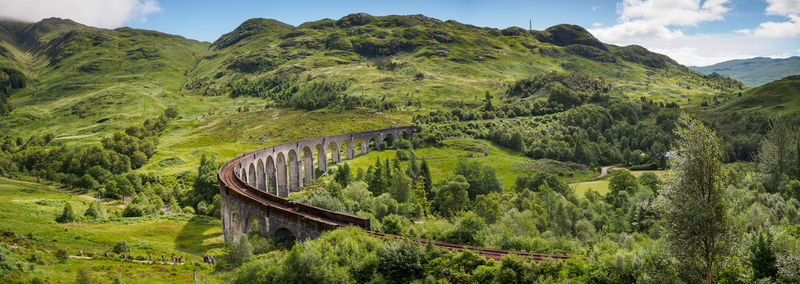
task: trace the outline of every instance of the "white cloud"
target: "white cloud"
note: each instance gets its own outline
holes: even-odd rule
[[[604,24],[600,22],[599,22],[595,22],[591,25],[594,27],[600,27]]]
[[[592,12],[593,11],[598,11],[596,10],[600,9],[600,6],[595,6],[597,5],[591,7]]]
[[[797,43],[796,39],[776,38],[756,38],[751,35],[735,34],[701,34],[699,35],[688,35],[679,40],[659,39],[643,40],[636,43],[643,46],[651,51],[664,54],[682,64],[689,66],[705,66],[729,60],[749,58],[774,54],[782,57],[796,55],[800,50],[796,51]]]
[[[782,37],[791,37],[800,35],[800,1],[794,0],[767,0],[768,5],[765,11],[766,14],[771,15],[787,16],[788,21],[780,22],[767,21],[762,23],[757,27],[753,29],[747,29],[737,30],[736,33],[753,35],[759,37],[777,38]]]
[[[590,29],[590,32],[603,41],[615,42],[648,39],[673,39],[684,38],[684,33],[678,27],[695,26],[701,22],[722,20],[725,13],[731,9],[726,6],[729,0],[707,0],[703,2],[699,0],[624,0],[617,5],[617,10],[619,23],[613,26],[602,28]]]
[[[765,0],[768,4],[766,10],[766,14],[787,16],[794,14],[795,15],[800,14],[800,1],[794,0]]]
[[[54,17],[67,18],[86,25],[107,28],[113,28],[118,27],[131,20],[145,21],[148,14],[159,12],[161,9],[157,1],[153,0],[73,0],[69,1],[63,0],[28,0],[24,1],[12,0],[0,0],[0,18],[5,18],[31,22],[35,22],[45,18]]]
[[[785,22],[764,22],[754,29],[745,29],[736,31],[737,33],[746,34],[750,34],[759,37],[770,37],[772,38],[789,37],[800,35],[800,16],[796,15],[789,15],[790,20]]]

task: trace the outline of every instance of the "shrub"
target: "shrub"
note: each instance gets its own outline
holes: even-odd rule
[[[186,206],[183,208],[183,212],[187,214],[195,214],[195,209],[190,206]]]
[[[130,252],[130,249],[126,241],[121,241],[116,243],[112,251],[115,253],[119,254],[123,253]]]
[[[55,220],[59,223],[69,223],[74,222],[76,218],[75,217],[71,204],[69,202],[65,202],[65,205],[62,214]]]
[[[55,255],[58,260],[62,263],[66,262],[68,260],[69,256],[68,252],[64,249],[58,249]]]

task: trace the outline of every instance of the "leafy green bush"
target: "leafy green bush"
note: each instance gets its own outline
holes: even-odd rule
[[[76,218],[71,205],[69,202],[65,202],[64,208],[61,215],[55,219],[59,223],[70,223],[75,222]]]
[[[127,243],[127,241],[122,241],[115,243],[115,244],[112,250],[115,253],[120,254],[130,252],[130,249]]]

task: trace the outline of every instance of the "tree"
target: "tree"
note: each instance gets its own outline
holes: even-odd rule
[[[500,207],[499,198],[492,198],[499,196],[483,195],[478,195],[475,200],[474,211],[479,216],[481,216],[490,224],[494,223],[501,215]]]
[[[238,241],[233,241],[228,244],[229,252],[229,259],[234,267],[237,267],[248,261],[252,258],[253,252],[253,248],[248,239],[247,234],[241,234]]]
[[[511,148],[519,152],[524,152],[525,150],[525,146],[524,141],[522,135],[519,131],[516,131],[512,136],[509,144]]]
[[[428,165],[426,161],[427,160],[422,160],[422,162],[420,166],[420,175],[424,180],[424,189],[427,195],[428,200],[431,200],[432,184],[431,173]]]
[[[749,245],[748,249],[750,253],[748,261],[753,269],[754,274],[753,275],[755,280],[769,277],[774,279],[774,278],[778,273],[778,269],[776,265],[776,255],[772,248],[773,240],[773,235],[768,231],[760,230],[755,234],[753,235],[751,244]]]
[[[411,179],[402,171],[396,170],[392,176],[392,180],[391,185],[389,189],[391,194],[393,198],[402,203],[405,202],[412,201],[412,197],[413,193],[411,187]]]
[[[438,188],[435,195],[432,206],[441,216],[446,217],[453,216],[460,211],[466,209],[469,200],[467,191],[469,187],[469,184],[463,176],[457,175],[444,181]]]
[[[651,172],[647,172],[647,173],[642,174],[638,179],[639,184],[643,186],[648,188],[655,193],[657,193],[658,188],[660,187],[662,182],[661,181],[657,175]]]
[[[195,206],[201,201],[205,201],[206,204],[211,203],[214,196],[219,193],[219,188],[217,176],[218,165],[213,157],[209,157],[204,154],[201,158],[200,164],[198,168],[198,174],[193,187],[193,193],[191,197],[192,202]]]
[[[494,97],[488,92],[490,91],[486,91],[485,95],[484,104],[484,111],[490,111],[494,110],[491,100]]]
[[[800,162],[800,153],[795,153],[800,151],[800,140],[797,136],[797,129],[793,129],[787,121],[788,119],[775,117],[771,121],[771,129],[764,138],[761,143],[761,147],[758,154],[759,169],[764,177],[764,184],[768,191],[775,192],[785,183],[791,178],[795,168],[800,166],[795,164]]]
[[[144,153],[140,151],[136,151],[131,154],[130,158],[131,162],[131,167],[132,169],[136,169],[140,168],[146,164],[148,159],[147,155]]]
[[[174,196],[171,196],[168,204],[170,211],[172,211],[174,213],[182,213],[180,206]]]
[[[74,222],[76,218],[75,217],[71,204],[69,202],[65,202],[64,208],[61,215],[55,220],[59,223],[69,223]]]
[[[389,214],[383,218],[382,223],[381,221],[382,226],[381,228],[382,232],[389,234],[401,235],[405,233],[406,229],[409,225],[409,222],[407,218],[394,214]]]
[[[92,176],[87,173],[82,176],[79,182],[79,186],[83,188],[90,189],[94,189],[96,185],[96,181],[95,180]]]
[[[490,192],[502,192],[502,184],[497,177],[494,168],[488,165],[481,164],[476,161],[471,161],[460,157],[456,166],[454,173],[463,176],[469,184],[469,188],[468,191],[470,200],[474,199],[476,195],[487,194]]]
[[[421,175],[417,177],[417,181],[414,187],[414,193],[416,202],[422,207],[423,216],[428,216],[430,213],[430,205],[424,187],[424,179]]]
[[[101,219],[106,218],[106,213],[105,208],[100,205],[99,202],[94,202],[89,205],[84,215],[96,219]]]
[[[622,169],[613,172],[609,182],[609,192],[606,197],[607,201],[616,208],[623,208],[627,206],[628,200],[622,196],[630,197],[635,195],[638,188],[638,184],[636,178],[628,170]],[[619,194],[623,191],[627,193],[624,196]]]
[[[130,252],[130,249],[126,241],[121,241],[116,243],[112,250],[114,253],[119,254]]]
[[[352,176],[350,167],[348,163],[344,163],[344,164],[338,167],[334,177],[334,180],[342,186],[343,188],[348,186],[352,180]]]
[[[713,130],[706,128],[703,124],[687,114],[682,114],[680,120],[680,126],[674,131],[678,138],[673,149],[675,156],[671,162],[673,174],[662,191],[663,201],[661,205],[665,222],[666,236],[669,251],[686,269],[681,270],[691,278],[693,273],[700,273],[708,284],[712,282],[711,272],[715,262],[726,254],[731,246],[732,236],[732,222],[727,213],[727,203],[722,185],[721,159],[723,152],[720,143]]]
[[[376,196],[380,195],[386,191],[386,186],[387,182],[384,175],[384,171],[383,166],[379,158],[376,158],[376,162],[374,167],[374,171],[372,173],[368,183],[368,189]]]

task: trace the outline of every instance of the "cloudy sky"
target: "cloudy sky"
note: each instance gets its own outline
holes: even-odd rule
[[[586,28],[602,41],[621,45],[636,44],[669,56],[683,64],[702,66],[727,60],[760,56],[773,57],[800,56],[800,0],[570,0],[530,1],[423,0],[387,1],[379,0],[349,1],[295,0],[291,1],[197,0],[0,0],[0,17],[28,21],[36,21],[49,17],[68,18],[87,25],[108,28],[124,26],[157,30],[203,41],[215,41],[221,34],[231,31],[243,21],[254,17],[273,18],[292,25],[324,18],[337,19],[350,13],[365,12],[375,15],[404,14],[421,14],[445,20],[450,19],[474,25],[501,28],[513,26],[528,27],[530,19],[535,30],[562,23],[578,24]]]

